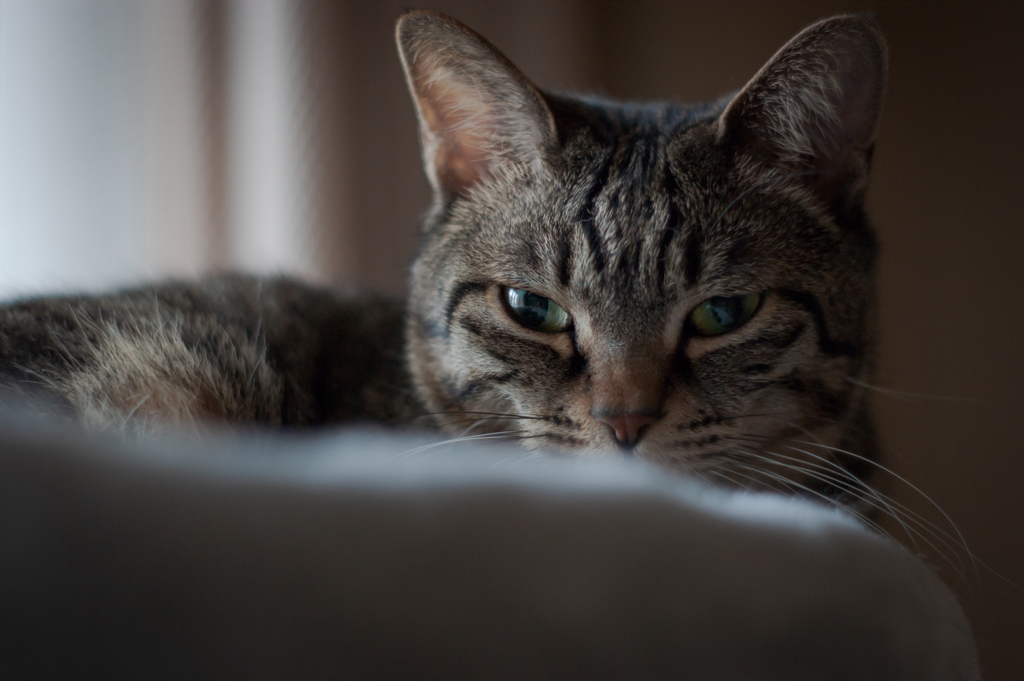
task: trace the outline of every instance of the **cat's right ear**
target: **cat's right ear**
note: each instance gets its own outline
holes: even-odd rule
[[[787,43],[728,105],[718,122],[720,140],[744,157],[767,168],[775,168],[803,176],[803,182],[826,199],[832,200],[860,192],[866,180],[885,87],[887,56],[884,39],[869,21],[858,15],[844,15],[821,21],[807,28]]]
[[[413,10],[402,15],[397,23],[396,36],[400,55],[419,119],[422,149],[426,173],[435,191],[446,199],[465,195],[481,182],[515,166],[539,169],[546,149],[555,144],[557,135],[554,121],[542,95],[503,55],[486,40],[459,22],[436,12]]]

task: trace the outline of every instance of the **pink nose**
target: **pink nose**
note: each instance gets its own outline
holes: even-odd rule
[[[606,413],[596,412],[592,415],[600,422],[610,427],[619,445],[626,448],[633,448],[642,436],[646,427],[655,422],[657,417],[644,413]]]

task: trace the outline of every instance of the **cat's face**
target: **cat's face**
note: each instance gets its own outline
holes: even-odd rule
[[[414,266],[408,335],[410,362],[419,396],[450,433],[510,432],[527,445],[586,453],[626,452],[738,485],[790,487],[806,477],[807,467],[837,466],[834,448],[853,451],[842,470],[869,453],[870,428],[862,382],[868,377],[872,327],[874,238],[862,212],[862,198],[884,79],[885,49],[875,31],[857,18],[839,18],[813,26],[788,44],[737,97],[709,106],[633,105],[540,94],[482,38],[441,15],[414,11],[399,21],[399,42],[420,118],[427,173],[435,189],[435,205],[427,220],[422,251]]]

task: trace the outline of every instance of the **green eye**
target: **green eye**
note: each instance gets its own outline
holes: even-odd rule
[[[526,327],[539,331],[549,333],[558,333],[566,330],[571,325],[571,318],[563,309],[552,300],[522,289],[508,288],[506,292],[507,302],[515,318]]]
[[[762,299],[762,293],[748,293],[734,296],[714,297],[702,303],[691,312],[689,319],[698,335],[707,336],[715,336],[724,334],[736,329],[752,317]]]

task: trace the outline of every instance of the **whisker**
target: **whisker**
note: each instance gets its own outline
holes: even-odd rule
[[[957,539],[953,537],[901,504],[900,507],[907,513],[913,514],[919,520],[927,523],[951,540],[955,541],[970,555],[972,562],[976,559],[959,530],[948,515],[930,498],[919,489],[878,462],[858,454],[821,443],[815,435],[801,426],[787,419],[786,421],[792,426],[800,430],[816,442],[809,442],[788,438],[786,440],[810,446],[822,447],[849,456],[873,466],[882,471],[894,476],[922,496],[940,512],[957,534]],[[791,447],[790,448],[813,457],[811,453]],[[767,441],[773,441],[776,439],[766,436],[758,436]],[[759,416],[782,416],[775,414],[759,414]],[[830,419],[819,419],[828,422],[841,423]],[[893,504],[898,502],[891,500]],[[849,472],[844,469],[845,474]]]
[[[466,423],[473,423],[477,424],[489,421],[507,421],[514,420],[507,417],[499,416],[495,416],[493,417],[484,417],[476,418],[474,417],[458,419],[450,421],[440,422],[438,423],[442,426],[454,426]]]
[[[815,438],[813,433],[792,420],[792,415],[780,412],[763,412],[719,417],[721,421],[732,420],[737,420],[745,418],[774,418],[805,433],[808,437]],[[801,418],[839,426],[848,432],[862,436],[877,445],[882,445],[881,441],[871,432],[855,427],[841,420],[807,414],[803,414]]]
[[[522,439],[529,436],[519,435],[518,431],[500,431],[502,432],[480,434],[453,438],[413,448],[405,451],[399,454],[397,458],[404,458],[423,451],[446,445],[452,445],[464,442],[496,439],[500,440],[507,439]]]
[[[889,396],[900,398],[925,399],[929,400],[974,403],[979,403],[983,400],[976,398],[953,396],[927,394],[904,391],[876,386],[850,376],[843,377],[851,384]]]
[[[959,541],[967,552],[977,577],[980,582],[980,574],[975,563],[976,559],[973,553],[969,548],[965,539],[959,529],[946,512],[929,496],[902,476],[882,464],[850,451],[827,445],[797,440],[790,440],[802,444],[820,447],[866,462],[887,473],[904,484],[917,493],[937,510],[939,511],[955,532]]]
[[[835,506],[834,502],[825,495],[801,484],[765,470],[737,464],[740,467],[749,471],[766,475],[791,488],[799,488],[812,495],[820,498],[827,502],[831,505]],[[882,535],[887,537],[895,543],[899,543],[875,522],[871,520],[864,515],[850,509],[844,509],[844,511],[849,513]]]
[[[827,476],[819,472],[821,465],[762,449],[758,451],[777,457],[802,464],[815,466],[814,473],[817,478],[834,485],[844,488],[846,492],[857,494],[867,494],[889,507],[890,503],[902,506],[893,500],[886,501],[881,493],[856,476],[837,462],[817,454],[786,445],[782,445],[789,449],[799,452],[821,462],[841,477]],[[748,434],[744,436],[722,436],[723,440],[750,441],[776,442],[775,438],[754,434]],[[891,514],[893,509],[889,508]],[[948,538],[953,539],[949,534]]]
[[[907,530],[899,515],[905,517],[908,521],[913,522],[919,527],[930,534],[950,550],[962,549],[971,555],[970,548],[953,536],[919,514],[897,501],[861,482],[865,489],[870,490],[873,496],[881,501],[885,496],[885,504],[891,516]],[[828,460],[805,450],[786,445],[781,445],[790,449],[824,461]],[[908,534],[912,541],[914,536]],[[851,479],[857,479],[852,474]],[[947,539],[954,544],[947,543]]]
[[[813,474],[818,479],[843,488],[846,492],[855,494],[866,493],[872,495],[879,495],[876,490],[837,463],[822,456],[800,450],[796,450],[822,462],[822,464],[815,463],[758,448],[760,452],[782,459],[814,467],[805,471],[809,474]],[[740,436],[723,436],[722,439],[728,441],[748,442],[760,439],[771,442],[770,438],[752,434],[746,437]],[[820,472],[826,467],[830,468],[841,477]],[[772,463],[775,459],[765,459]]]
[[[723,471],[715,470],[710,470],[706,472],[721,478],[722,478],[731,484],[739,486],[751,493],[757,493],[754,489],[727,476]],[[748,479],[753,479],[748,476],[742,476]]]
[[[475,420],[461,432],[458,437],[461,438],[467,437],[476,427],[480,425],[481,421],[479,420]]]
[[[834,477],[822,474],[816,470],[778,461],[749,452],[740,452],[754,459],[785,468],[807,474],[814,478],[834,483],[838,480]],[[864,500],[874,508],[887,511],[901,526],[909,538],[916,544],[915,531],[904,523],[897,510],[893,508],[878,494],[874,494]],[[878,532],[898,544],[894,537],[877,523],[868,519],[865,515],[845,505],[837,504],[830,499],[833,504],[842,506],[846,511],[859,518]],[[950,564],[961,578],[963,577],[963,565],[961,560],[959,566],[955,565],[945,552],[941,551],[924,536],[919,531],[917,535],[939,555]],[[946,542],[932,532],[929,532],[941,543],[959,559],[954,547]],[[783,456],[773,452],[762,451],[773,456]],[[829,498],[818,491],[813,491],[816,495]],[[791,457],[783,457],[790,459],[800,461]]]
[[[550,421],[550,418],[544,416],[524,414],[517,414],[497,412],[466,410],[445,410],[447,411],[428,412],[418,415],[421,417],[432,416],[455,415],[478,415],[511,419],[538,420]]]
[[[885,505],[883,509],[867,497],[862,497],[865,502],[880,510],[885,510],[901,527],[910,541],[916,545],[916,538],[920,538],[939,556],[950,565],[963,581],[963,565],[959,552],[964,550],[970,560],[976,579],[980,582],[980,574],[977,566],[981,565],[1004,581],[1018,589],[1022,588],[993,569],[975,556],[961,535],[955,537],[925,518],[894,499],[868,486],[847,471],[842,471],[850,480],[855,480],[866,490],[870,490],[870,497]],[[808,451],[787,445],[781,445],[787,448],[835,466],[834,462]],[[929,540],[926,534],[931,536],[955,557],[960,566],[955,565],[949,555]],[[834,450],[838,448],[814,443],[802,443]],[[771,438],[750,434],[751,439],[760,438],[771,442]],[[777,453],[760,450],[773,456],[789,458]],[[807,473],[824,480],[824,476],[807,471]],[[950,521],[955,531],[957,527]],[[916,527],[911,527],[906,523],[911,523]]]
[[[929,525],[948,538],[956,543],[958,547],[966,552],[971,562],[976,578],[980,582],[979,564],[998,578],[1020,591],[1024,591],[1023,587],[1001,574],[979,558],[970,548],[958,527],[944,510],[931,498],[920,489],[898,474],[876,461],[850,451],[816,442],[808,442],[787,438],[787,440],[810,446],[815,446],[846,455],[874,466],[879,470],[891,475],[917,493],[936,509],[949,524],[956,534],[955,538],[903,505],[890,498],[891,502],[898,504],[905,511],[904,515],[910,514],[918,519],[919,526],[924,527],[923,523]],[[809,435],[816,440],[812,433],[805,431]],[[877,439],[871,438],[877,443]]]
[[[852,482],[871,497],[884,505],[884,509],[865,497],[861,498],[876,508],[887,511],[894,520],[899,523],[910,541],[916,545],[916,535],[927,541],[920,531],[924,530],[956,555],[959,561],[958,549],[962,549],[970,555],[971,551],[968,546],[936,525],[899,502],[871,487],[835,462],[820,455],[787,445],[781,445],[789,449],[804,454],[820,461],[833,468],[846,479],[839,481],[831,476],[825,476],[816,472],[805,471],[823,481],[847,487],[847,491],[856,491],[849,487],[847,480]],[[773,456],[809,464],[809,462],[762,449],[760,451]],[[749,439],[762,439],[766,441],[774,441],[769,437],[750,434]],[[913,530],[905,524],[904,519],[917,525],[921,530]],[[946,558],[937,548],[929,542],[930,546]],[[727,438],[739,440],[742,438]]]

